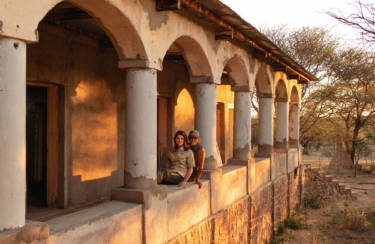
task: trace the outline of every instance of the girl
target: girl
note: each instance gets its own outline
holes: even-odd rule
[[[178,186],[182,187],[186,184],[190,177],[193,171],[193,167],[195,167],[194,157],[193,152],[189,149],[185,132],[181,131],[177,131],[174,137],[174,147],[172,151],[168,153],[169,167],[158,173],[158,183],[171,184],[178,184]]]

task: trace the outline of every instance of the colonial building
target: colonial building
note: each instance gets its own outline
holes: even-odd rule
[[[286,217],[300,200],[303,189],[303,173],[299,156],[299,110],[302,86],[317,79],[285,54],[262,34],[219,0],[1,0],[0,6],[0,243],[183,243],[260,243],[268,241],[276,223]],[[200,131],[202,143],[206,150],[206,162],[202,189],[192,182],[182,188],[156,184],[157,171],[165,162],[165,152],[171,148],[175,131],[182,129],[188,131],[195,128]],[[257,142],[252,144],[252,99],[258,105]]]

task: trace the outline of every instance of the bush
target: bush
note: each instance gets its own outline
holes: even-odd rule
[[[319,198],[314,196],[309,196],[304,199],[304,207],[307,208],[315,209],[319,209],[323,206]]]
[[[291,216],[283,221],[284,226],[287,228],[295,230],[304,229],[307,227],[305,223],[303,222],[302,218],[300,218],[296,216]]]
[[[359,233],[366,231],[370,225],[366,218],[364,211],[351,211],[344,209],[344,210],[337,213],[332,219],[332,223],[337,224],[343,229],[351,230],[351,231]]]

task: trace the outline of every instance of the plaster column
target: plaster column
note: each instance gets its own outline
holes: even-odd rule
[[[218,168],[218,163],[217,157],[221,157],[218,151],[217,153],[216,130],[216,84],[208,83],[197,83],[196,86],[196,104],[195,109],[196,113],[195,118],[195,125],[196,129],[200,132],[201,142],[205,149],[206,153],[206,157],[205,162],[204,169],[208,170],[212,170]]]
[[[259,120],[259,131],[258,146],[258,150],[259,154],[264,155],[269,155],[273,150],[273,114],[274,98],[270,97],[260,97],[259,112],[260,119]]]
[[[26,150],[26,44],[22,41],[9,38],[0,38],[0,175],[0,230],[22,227],[25,223],[25,204],[26,200],[25,187],[26,170],[25,166],[26,158],[25,154]]]
[[[290,135],[289,144],[294,147],[298,147],[299,143],[299,122],[300,124],[299,117],[299,105],[297,104],[293,104],[291,105],[290,130]]]
[[[235,91],[235,95],[234,118],[234,158],[237,159],[247,161],[249,158],[249,154],[251,150],[251,93],[248,91]]]
[[[288,117],[289,111],[289,104],[285,99],[281,100],[282,99],[278,100],[276,104],[277,112],[276,116],[277,120],[276,131],[276,146],[280,148],[285,148],[286,150],[288,143],[288,134],[289,126],[288,128],[289,120],[289,115]]]
[[[149,188],[156,185],[157,171],[157,71],[153,69],[148,69],[128,68],[126,72],[126,127],[125,131],[126,135],[125,150],[126,150],[125,163],[125,186],[131,188]]]

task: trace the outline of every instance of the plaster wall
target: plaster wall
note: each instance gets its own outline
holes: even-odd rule
[[[296,168],[297,168],[299,164],[298,153],[298,149],[294,148],[292,148],[288,150],[288,173],[292,172]]]
[[[228,165],[223,167],[223,175],[221,188],[222,194],[221,192],[222,197],[220,200],[221,204],[224,208],[228,206],[247,195],[247,167],[241,166]]]
[[[255,184],[253,189],[256,189],[264,185],[272,179],[270,177],[271,173],[271,159],[269,158],[255,158],[255,179],[254,184]]]
[[[180,44],[191,51],[186,53],[186,58],[190,64],[192,76],[210,76],[213,81],[219,83],[223,68],[227,61],[234,56],[240,56],[249,78],[254,71],[254,59],[249,57],[246,51],[226,41],[219,41],[215,40],[214,30],[201,26],[191,18],[183,16],[173,11],[156,12],[155,1],[151,0],[137,1],[127,0],[123,1],[111,0],[107,1],[91,0],[72,0],[71,2],[94,16],[102,25],[115,44],[121,60],[140,59],[142,64],[152,68],[162,69],[162,60],[169,46],[176,40],[182,37]],[[33,42],[38,39],[36,31],[39,22],[60,0],[42,0],[36,1],[16,0],[0,2],[1,30],[1,35],[11,36]],[[183,37],[189,37],[186,41]]]
[[[272,166],[272,179],[275,179],[282,175],[285,175],[287,172],[287,152],[274,152],[274,156]]]
[[[27,80],[33,84],[56,84],[64,90],[65,98],[65,106],[61,108],[65,114],[65,131],[63,136],[65,145],[64,152],[65,166],[65,191],[69,193],[65,195],[67,205],[76,205],[82,203],[110,197],[110,191],[112,187],[122,185],[124,177],[122,173],[124,152],[123,135],[124,104],[122,96],[124,90],[122,72],[117,69],[117,59],[114,49],[107,49],[104,53],[96,40],[46,24],[41,24],[39,29],[40,37],[39,43],[28,45],[27,64]]]
[[[179,233],[183,233],[193,226],[199,223],[210,216],[210,196],[209,181],[202,181],[203,184],[200,190],[197,185],[192,183],[188,183],[188,185],[182,189],[175,186],[168,186],[167,206],[168,210],[167,212],[168,226],[168,241],[174,237]]]
[[[50,228],[51,235],[47,241],[49,243],[73,243],[130,243],[139,244],[143,243],[142,228],[142,206],[138,204],[134,204],[112,201],[79,212],[56,218],[47,222]]]

